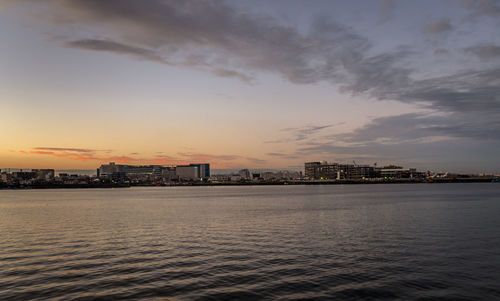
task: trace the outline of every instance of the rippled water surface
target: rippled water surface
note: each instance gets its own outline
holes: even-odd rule
[[[98,300],[128,299],[155,300],[194,300],[201,299],[224,300],[368,300],[389,299],[412,300],[500,300],[500,184],[479,184],[358,185],[326,186],[176,187],[84,190],[46,190],[0,191],[0,300],[7,300]]]

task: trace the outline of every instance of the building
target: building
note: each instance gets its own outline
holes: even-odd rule
[[[10,183],[12,180],[12,175],[11,173],[3,172],[1,174],[1,180],[6,183]]]
[[[157,178],[161,178],[164,167],[157,165],[137,166],[129,165],[125,165],[115,164],[114,162],[110,162],[109,164],[103,165],[99,168],[97,173],[99,177],[105,177],[109,178],[115,173],[124,173],[128,177],[136,177]]]
[[[417,176],[417,172],[415,168],[405,168],[398,166],[386,166],[388,167],[383,167],[380,171],[380,176],[383,178],[395,179],[408,178],[414,178]]]
[[[16,180],[31,180],[36,178],[37,176],[38,175],[34,172],[26,172],[21,171],[17,172],[12,172],[12,178]]]
[[[247,180],[251,178],[250,171],[247,169],[241,169],[243,170],[239,170],[238,174],[242,179]]]
[[[338,179],[336,180],[345,179],[356,179],[371,178],[377,176],[374,168],[370,166],[366,165],[345,164],[335,163],[329,163],[325,161],[320,162],[305,162],[305,177],[312,180],[329,180]]]
[[[190,180],[195,181],[207,179],[210,177],[210,168],[209,164],[205,163],[203,164],[193,164],[176,166],[176,174],[179,178],[181,180]]]
[[[176,174],[176,167],[164,167],[162,171],[162,176],[164,180],[169,182],[172,181],[178,180],[179,178]]]
[[[305,177],[312,180],[335,179],[341,179],[341,174],[344,171],[340,164],[336,163],[329,163],[325,161],[320,162],[309,162],[305,163]]]
[[[42,180],[50,180],[54,179],[55,175],[55,170],[53,169],[33,169],[32,172],[34,172],[36,175],[37,179]]]

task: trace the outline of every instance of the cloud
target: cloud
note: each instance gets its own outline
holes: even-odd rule
[[[311,137],[317,133],[321,132],[322,130],[330,128],[336,125],[344,124],[344,122],[340,123],[333,124],[327,125],[322,125],[318,126],[314,125],[309,125],[298,127],[283,128],[283,129],[279,130],[287,135],[285,138],[263,142],[269,144],[275,143],[296,142],[304,140]]]
[[[252,163],[257,164],[263,164],[267,163],[267,160],[263,159],[256,158],[252,157],[246,157],[246,161],[247,160]]]
[[[290,159],[294,159],[298,158],[298,156],[293,154],[281,153],[274,152],[270,152],[265,155],[269,156],[283,158]]]
[[[313,18],[308,30],[303,32],[294,27],[285,25],[268,15],[243,12],[222,1],[167,1],[153,0],[142,3],[132,0],[70,0],[64,1],[50,0],[45,2],[54,16],[65,16],[63,21],[80,30],[71,30],[71,36],[83,36],[68,42],[68,46],[94,50],[111,51],[152,60],[167,61],[171,64],[206,70],[220,77],[234,77],[247,82],[254,80],[249,71],[275,73],[293,83],[304,84],[325,81],[339,87],[344,92],[354,94],[366,94],[377,99],[392,99],[409,103],[411,99],[399,99],[406,94],[413,94],[409,90],[416,84],[410,75],[415,71],[404,61],[414,53],[411,48],[403,47],[377,54],[373,52],[373,45],[368,39],[358,34],[352,29],[325,17]],[[89,33],[106,37],[99,40],[83,37]],[[443,25],[435,25],[430,28],[442,29]],[[52,23],[60,25],[60,18]]]
[[[474,55],[483,60],[487,60],[491,59],[498,58],[500,57],[500,46],[495,44],[488,43],[486,44],[480,44],[475,46],[464,48],[464,52],[465,51]]]
[[[484,117],[488,116],[497,118],[500,111],[500,68],[493,68],[484,70],[469,70],[451,75],[413,81],[411,85],[395,91],[394,99],[409,103],[419,103],[429,108],[437,111],[454,112],[477,114],[476,118],[480,115]]]
[[[192,162],[214,162],[218,167],[223,166],[228,167],[233,166],[239,166],[243,160],[256,164],[262,164],[267,161],[262,159],[251,157],[247,157],[239,155],[218,155],[202,153],[187,153],[179,152],[178,155],[182,157],[187,161]],[[233,162],[237,160],[240,162]]]
[[[342,62],[355,61],[360,54],[370,46],[368,40],[354,33],[351,29],[326,18],[317,18],[312,23],[310,33],[301,33],[295,28],[281,23],[268,15],[242,12],[222,1],[196,1],[192,0],[180,1],[167,1],[153,0],[139,3],[134,0],[69,0],[65,1],[49,0],[37,5],[45,6],[51,17],[49,21],[56,26],[54,30],[62,31],[58,36],[71,36],[70,40],[64,44],[68,47],[124,54],[151,61],[166,62],[173,65],[207,70],[218,76],[225,77],[234,77],[247,82],[254,78],[247,72],[254,71],[275,73],[294,83],[311,83],[323,80],[342,80]],[[65,27],[72,28],[70,32],[64,33]],[[96,36],[104,37],[98,39],[92,38]]]
[[[461,0],[461,6],[470,11],[470,17],[474,17],[472,18],[483,16],[496,17],[500,16],[500,1],[496,0]]]
[[[89,39],[83,39],[79,40],[69,41],[64,44],[67,47],[82,49],[86,50],[101,51],[106,51],[113,52],[119,54],[124,54],[129,55],[145,60],[153,61],[157,62],[166,63],[155,51],[147,49],[136,47],[131,46],[123,44],[109,40]]]
[[[401,115],[376,118],[367,124],[347,133],[325,136],[299,146],[293,154],[306,161],[317,160],[331,160],[341,162],[348,162],[352,160],[365,163],[378,162],[383,164],[398,163],[404,166],[412,165],[422,169],[435,169],[460,170],[468,172],[486,170],[494,171],[498,169],[497,151],[500,144],[500,119],[492,120],[481,120],[467,114],[456,113],[443,115],[424,113],[411,113]],[[484,130],[486,123],[488,130]],[[480,160],[486,160],[486,164]]]
[[[445,55],[449,54],[449,51],[446,49],[442,48],[438,48],[434,50],[434,54],[439,55]]]
[[[55,151],[48,151],[33,149],[28,151],[19,151],[25,154],[38,155],[45,155],[60,158],[78,161],[102,161],[100,162],[114,161],[127,164],[130,164],[139,160],[133,157],[125,156],[99,156],[94,153],[74,151],[75,150],[69,151],[65,150]]]
[[[385,23],[386,22],[392,18],[392,14],[394,10],[394,1],[392,0],[379,0],[379,8],[380,6],[379,18],[377,22],[379,24]]]
[[[11,152],[17,152],[26,155],[48,156],[62,159],[87,162],[94,161],[98,164],[103,164],[109,162],[115,162],[121,164],[148,165],[179,165],[193,163],[210,163],[213,168],[227,168],[241,166],[242,162],[246,161],[255,164],[264,164],[267,160],[252,157],[248,157],[237,155],[217,155],[201,153],[178,153],[176,157],[159,153],[152,157],[139,157],[137,152],[130,153],[129,155],[113,154],[109,154],[110,150],[101,150],[82,148],[50,147],[35,147],[29,150],[11,150]]]
[[[449,20],[445,19],[446,20],[442,20],[433,23],[427,24],[422,28],[422,32],[426,34],[439,34],[453,30],[453,26],[451,24]]]
[[[421,59],[415,60],[415,50],[410,47],[399,47],[379,53],[371,41],[351,28],[325,17],[317,17],[301,30],[289,24],[285,24],[270,15],[242,11],[224,1],[211,0],[201,1],[153,0],[147,1],[125,0],[48,0],[43,2],[30,0],[23,0],[45,7],[51,18],[47,19],[54,25],[60,36],[68,36],[65,46],[96,51],[106,51],[148,60],[207,71],[219,77],[231,77],[247,82],[253,82],[256,74],[260,72],[275,74],[294,84],[306,84],[326,82],[346,93],[358,95],[377,100],[394,100],[452,116],[441,120],[441,132],[446,125],[452,128],[458,125],[457,116],[468,116],[484,122],[471,124],[475,132],[483,130],[484,134],[474,136],[497,139],[489,130],[498,128],[495,120],[500,120],[500,66],[496,65],[467,67],[455,73],[418,77],[419,71],[426,71]],[[462,6],[476,15],[500,15],[499,1],[462,1]],[[288,136],[268,143],[300,142],[326,128],[307,126],[282,132]],[[432,35],[448,32],[454,28],[449,19],[444,19],[427,25],[421,30]],[[497,47],[480,45],[466,50],[480,57],[486,58],[497,57]],[[232,155],[217,158],[191,154],[188,158],[232,161],[238,158]],[[394,4],[390,1],[381,1],[381,10],[389,12]],[[409,127],[408,131],[414,130],[421,134],[422,130]],[[430,117],[418,116],[411,119],[421,119]]]
[[[217,160],[224,161],[231,161],[240,158],[239,156],[235,155],[217,155],[201,153],[185,153],[179,152],[178,155],[182,157],[187,158],[188,161],[200,161],[198,162],[205,161]]]
[[[82,148],[53,147],[35,147],[27,151],[25,150],[19,150],[18,152],[28,155],[41,155],[77,161],[96,161],[101,163],[108,162],[116,162],[124,164],[154,164],[154,159],[140,158],[132,156],[118,155],[108,155],[112,150],[102,150]]]
[[[68,148],[50,147],[36,147],[32,149],[43,151],[60,151],[71,152],[88,153],[92,153],[100,151],[103,151],[101,150],[90,149],[74,148]]]
[[[236,71],[227,69],[219,68],[212,71],[214,75],[221,77],[233,77],[238,79],[244,82],[251,83],[254,81],[253,77],[243,73]]]
[[[400,143],[433,141],[451,138],[498,139],[500,139],[500,121],[492,120],[488,123],[490,128],[486,132],[484,129],[484,120],[477,120],[465,114],[454,114],[442,115],[419,113],[412,113],[400,115],[376,118],[369,123],[349,133],[331,137],[336,140],[350,143],[363,144],[370,142],[381,142],[389,144]]]

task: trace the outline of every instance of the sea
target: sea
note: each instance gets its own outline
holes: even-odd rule
[[[92,189],[0,190],[0,300],[500,300],[500,183],[470,183],[465,184],[408,184],[179,187],[147,187]]]

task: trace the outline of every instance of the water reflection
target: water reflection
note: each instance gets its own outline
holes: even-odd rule
[[[303,298],[378,299],[499,299],[500,295],[497,285],[500,267],[500,201],[500,185],[491,184],[445,185],[422,185],[289,186],[285,187],[182,187],[86,190],[0,191],[0,296],[11,300],[93,298],[141,299],[167,297],[188,300],[202,298],[225,299],[277,299],[290,300]]]

